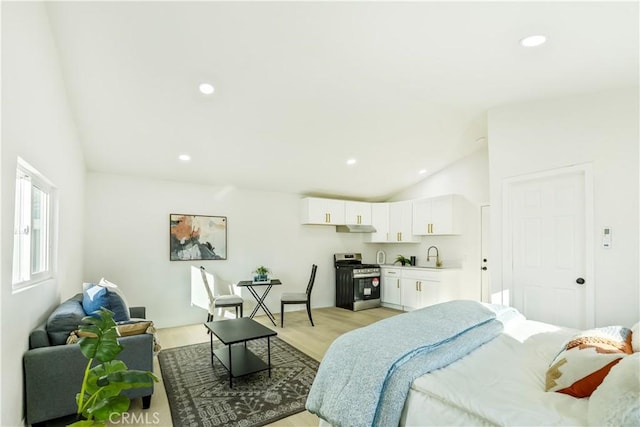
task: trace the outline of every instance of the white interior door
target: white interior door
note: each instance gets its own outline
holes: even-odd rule
[[[490,229],[490,208],[487,204],[481,207],[481,296],[481,301],[486,302],[491,302],[490,297],[490,270],[489,259],[490,238],[491,234]]]
[[[583,171],[572,171],[565,173],[555,174],[513,182],[509,185],[507,202],[510,209],[511,269],[512,294],[510,302],[528,318],[559,325],[581,329],[587,327],[587,287],[592,286],[587,275],[586,263],[585,220],[586,216],[585,189],[585,175]]]

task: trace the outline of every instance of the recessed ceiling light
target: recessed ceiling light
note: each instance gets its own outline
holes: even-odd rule
[[[417,173],[422,174],[426,174],[427,170],[426,169],[422,169]]]
[[[188,155],[186,154],[182,154],[178,156],[179,160],[184,161],[188,161],[192,158]]]
[[[523,38],[521,41],[520,39],[520,44],[524,47],[534,47],[539,46],[545,43],[546,41],[546,37],[542,35],[534,35]]]
[[[214,93],[214,86],[208,83],[201,83],[199,86],[199,88],[200,92],[206,95],[210,95]]]
[[[349,159],[348,159],[346,163],[348,164],[346,165],[353,165],[355,164],[357,160],[353,158]]]

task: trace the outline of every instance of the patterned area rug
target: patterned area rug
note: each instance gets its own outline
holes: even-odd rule
[[[229,389],[228,372],[214,356],[213,368],[211,364],[210,342],[162,350],[158,356],[173,421],[174,427],[199,426],[261,426],[303,411],[308,393],[318,368],[318,362],[276,337],[271,337],[271,379],[265,371],[233,379],[233,388]],[[267,339],[259,339],[247,342],[247,347],[262,359],[267,360]],[[219,341],[214,341],[214,349],[224,346]]]

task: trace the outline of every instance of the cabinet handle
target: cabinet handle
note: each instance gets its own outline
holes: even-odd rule
[[[418,291],[421,292],[422,290],[421,283],[422,282],[418,281]]]
[[[328,217],[329,221],[327,222],[331,223],[331,215],[332,214],[328,213]]]
[[[398,232],[398,241],[402,241],[402,232]]]
[[[397,279],[397,287],[399,290],[400,286],[400,279]]]
[[[361,224],[361,215],[358,215],[357,218],[357,223],[360,224]]]

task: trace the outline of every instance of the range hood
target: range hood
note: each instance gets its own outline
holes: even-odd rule
[[[370,225],[365,225],[350,224],[346,225],[340,225],[336,226],[336,232],[355,233],[372,233],[378,231],[374,227]]]

